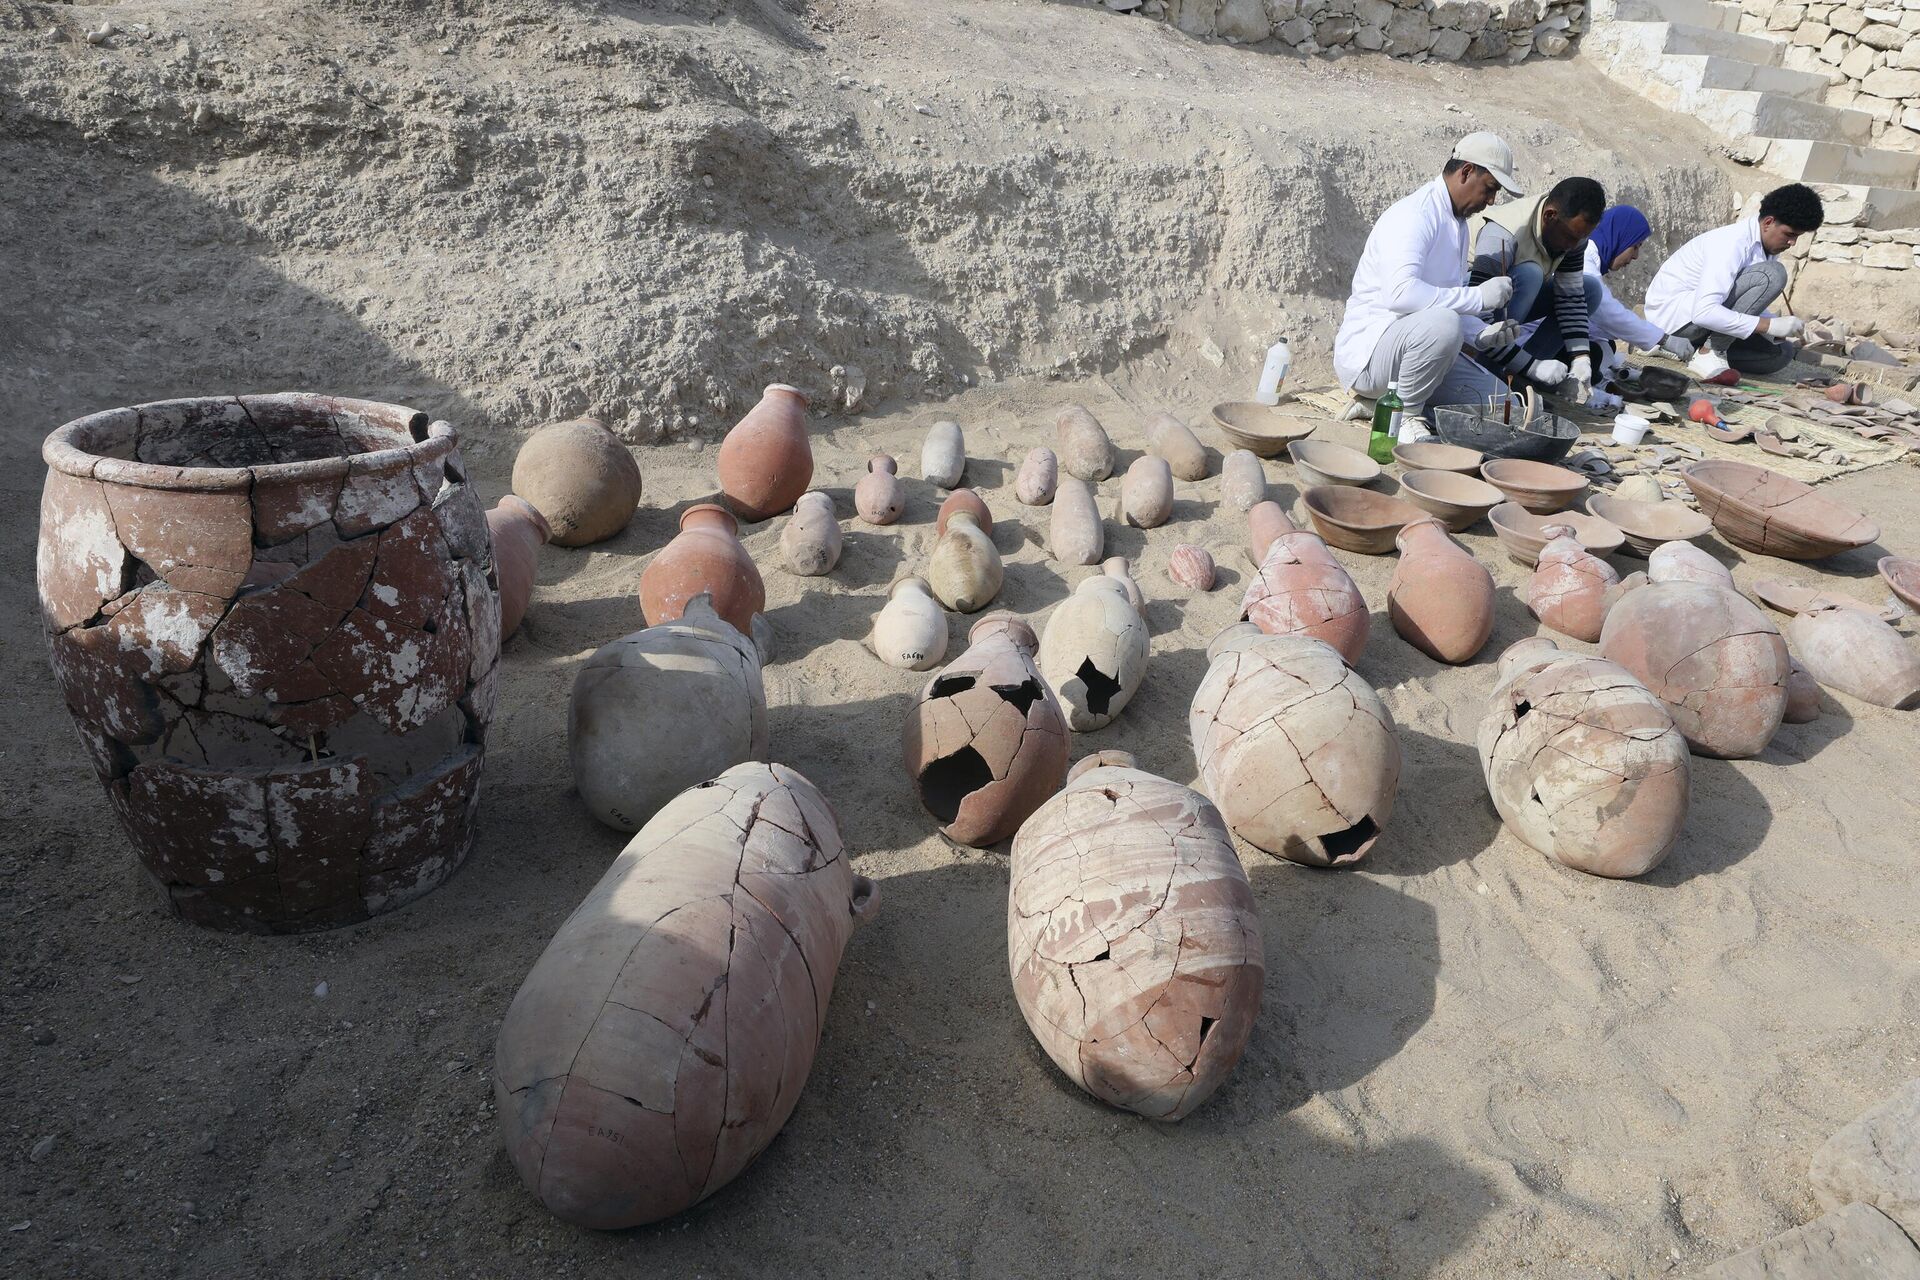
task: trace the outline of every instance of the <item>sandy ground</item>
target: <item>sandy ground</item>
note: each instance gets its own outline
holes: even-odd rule
[[[1729,188],[1671,118],[1595,135],[1577,105],[1614,92],[1574,65],[1492,71],[1470,99],[1465,72],[1351,59],[1335,66],[1182,42],[1151,25],[1057,4],[980,4],[959,36],[904,27],[897,4],[824,5],[825,82],[771,107],[748,93],[766,29],[648,21],[646,75],[699,83],[732,123],[682,136],[673,110],[616,128],[623,71],[604,53],[521,70],[525,94],[607,90],[559,139],[581,165],[613,165],[633,128],[686,175],[736,143],[754,111],[837,153],[800,173],[822,189],[750,259],[743,170],[721,166],[720,209],[666,208],[701,233],[669,245],[600,220],[625,198],[618,173],[541,198],[540,98],[470,138],[470,188],[401,185],[395,156],[440,145],[438,106],[314,100],[250,67],[296,36],[372,59],[305,5],[246,42],[197,36],[203,90],[236,111],[252,73],[254,119],[204,138],[121,82],[107,53],[40,66],[23,36],[105,11],[0,1],[8,76],[0,76],[0,221],[14,295],[0,315],[0,669],[13,691],[0,779],[0,1272],[10,1275],[1264,1275],[1314,1277],[1644,1277],[1689,1271],[1813,1217],[1805,1161],[1837,1126],[1917,1072],[1913,719],[1839,698],[1750,762],[1694,761],[1694,811],[1679,849],[1644,881],[1614,884],[1564,870],[1501,833],[1470,746],[1499,648],[1536,628],[1512,592],[1523,580],[1484,526],[1464,539],[1501,582],[1496,637],[1474,666],[1442,669],[1397,640],[1381,611],[1360,666],[1398,720],[1406,764],[1397,812],[1362,870],[1316,873],[1246,852],[1268,944],[1268,992],[1248,1055],[1225,1090],[1177,1128],[1107,1110],[1066,1085],[1025,1031],[1005,973],[1005,852],[951,849],[912,802],[895,743],[920,678],[879,665],[860,642],[892,579],[925,561],[937,495],[913,478],[907,519],[887,531],[852,524],[849,490],[875,448],[915,475],[921,434],[939,416],[962,421],[1009,573],[1000,604],[1038,620],[1083,574],[1044,559],[1044,515],[1012,501],[1012,470],[1069,398],[1091,405],[1130,457],[1154,408],[1203,422],[1210,402],[1245,392],[1261,336],[1288,314],[1310,370],[1363,219],[1295,180],[1342,156],[1371,197],[1419,172],[1419,158],[1367,133],[1364,111],[1389,106],[1422,143],[1458,129],[1452,99],[1511,123],[1518,146],[1612,165],[1673,208]],[[487,497],[503,493],[516,437],[552,408],[696,406],[709,429],[773,372],[811,382],[869,350],[880,411],[816,421],[816,475],[849,520],[846,555],[828,580],[797,580],[777,568],[778,522],[751,530],[779,648],[767,678],[775,755],[823,787],[884,903],[848,949],[813,1078],[782,1138],[731,1188],[662,1227],[598,1236],[557,1224],[522,1191],[497,1141],[489,1076],[494,1031],[527,967],[624,842],[589,818],[566,776],[564,699],[584,655],[639,624],[637,577],[683,507],[712,493],[711,443],[641,446],[647,494],[631,528],[599,549],[544,552],[535,607],[507,651],[475,853],[451,883],[398,915],[332,934],[273,941],[205,934],[161,913],[104,802],[48,677],[32,580],[41,435],[81,410],[190,392],[301,387],[400,398],[457,421]],[[1119,722],[1075,747],[1122,746],[1171,779],[1193,779],[1185,720],[1208,638],[1234,615],[1247,572],[1241,518],[1218,507],[1218,478],[1179,487],[1173,522],[1149,534],[1108,527],[1148,596],[1155,651],[1145,686]],[[831,115],[836,70],[902,80],[937,53],[973,130]],[[1920,551],[1912,469],[1849,475],[1830,490],[1876,515],[1888,550]],[[495,59],[468,93],[504,93],[514,50],[578,31],[467,30],[466,7],[429,7]],[[1832,577],[1877,600],[1872,547],[1814,568],[1747,560],[1715,544],[1739,576]],[[1192,598],[1164,575],[1172,545],[1207,544],[1224,570],[1214,593]],[[1253,139],[1271,122],[1271,154],[1210,142],[1177,113],[1185,93]],[[949,199],[1045,177],[1046,207],[1018,216]],[[382,49],[398,100],[440,36]],[[1341,554],[1378,612],[1394,561]],[[634,392],[688,367],[713,379],[664,402]],[[1097,56],[1171,75],[1086,79]],[[194,6],[146,2],[113,12],[183,22]],[[739,335],[740,319],[786,306],[796,318]],[[1192,195],[1224,175],[1233,218]],[[1268,464],[1273,497],[1292,502],[1291,468]],[[735,248],[708,279],[690,275],[723,242]],[[555,269],[575,260],[615,263],[605,276]],[[1226,350],[1221,370],[1196,354],[1209,334]],[[922,164],[905,128],[938,144]]]

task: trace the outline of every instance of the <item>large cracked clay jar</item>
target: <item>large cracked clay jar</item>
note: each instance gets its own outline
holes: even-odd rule
[[[289,933],[348,924],[400,906],[442,883],[466,857],[496,685],[501,610],[484,510],[463,472],[453,427],[401,406],[304,394],[185,399],[104,411],[62,426],[47,439],[37,576],[55,676],[105,788],[143,863],[177,914],[213,928]]]

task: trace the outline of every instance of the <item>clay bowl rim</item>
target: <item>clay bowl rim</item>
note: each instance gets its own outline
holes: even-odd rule
[[[1607,493],[1594,493],[1589,496],[1585,504],[1586,514],[1612,525],[1625,535],[1625,545],[1633,555],[1647,559],[1653,550],[1665,542],[1678,541],[1693,543],[1713,531],[1711,518],[1679,502],[1662,501],[1658,503],[1622,498]],[[1596,503],[1607,507],[1620,506],[1637,511],[1671,506],[1694,517],[1701,523],[1695,533],[1660,536],[1639,532],[1602,510],[1596,509]]]
[[[1321,425],[1321,421],[1282,411],[1278,405],[1269,406],[1258,401],[1238,400],[1215,404],[1210,411],[1213,424],[1238,448],[1244,448],[1260,457],[1276,457],[1281,455],[1292,442],[1308,437]],[[1269,433],[1256,433],[1233,421],[1222,412],[1230,410],[1247,410],[1304,426],[1303,430]]]
[[[1408,501],[1358,486],[1348,485],[1314,485],[1301,491],[1300,501],[1323,540],[1337,547],[1363,554],[1384,554],[1394,549],[1398,533],[1408,524],[1433,518],[1430,514]],[[1399,507],[1410,513],[1407,517],[1391,524],[1375,525],[1357,525],[1322,508],[1331,496],[1345,503],[1357,502],[1369,507]]]
[[[1880,558],[1875,565],[1879,574],[1896,596],[1913,609],[1920,610],[1920,591],[1909,594],[1908,590],[1904,589],[1889,571],[1889,566],[1912,566],[1917,576],[1920,576],[1920,558],[1889,555]]]
[[[1378,480],[1383,473],[1381,465],[1361,451],[1334,441],[1300,439],[1289,442],[1286,448],[1289,461],[1310,483],[1305,487],[1364,487]],[[1345,478],[1326,471],[1309,458],[1303,459],[1297,451],[1303,449],[1313,452],[1335,451],[1358,458],[1372,471],[1363,478]]]
[[[1422,471],[1453,472],[1480,479],[1479,470],[1488,458],[1482,451],[1437,440],[1416,441],[1408,444],[1396,444],[1393,449],[1393,458],[1410,474]],[[1420,451],[1429,451],[1444,450],[1451,454],[1471,455],[1473,462],[1455,466],[1432,462],[1422,463],[1417,460]]]
[[[1591,481],[1585,476],[1557,464],[1517,458],[1491,458],[1482,464],[1480,477],[1503,492],[1511,500],[1526,506],[1525,495],[1543,503],[1556,503],[1537,511],[1527,507],[1534,514],[1554,514],[1565,510],[1580,500],[1591,488]],[[1493,472],[1494,468],[1511,469],[1516,466],[1530,468],[1544,468],[1565,476],[1574,483],[1563,487],[1543,488],[1540,484],[1524,483],[1512,479],[1503,483]],[[1544,473],[1537,473],[1543,483],[1548,478]]]
[[[1880,526],[1864,513],[1820,494],[1814,486],[1761,465],[1736,459],[1714,458],[1693,462],[1679,472],[1703,507],[1711,503],[1715,510],[1706,513],[1721,536],[1740,549],[1777,558],[1797,560],[1822,559],[1871,544],[1880,538]],[[1828,508],[1857,517],[1851,528],[1864,529],[1864,536],[1840,536],[1809,531],[1802,525],[1778,523],[1772,513],[1808,497]],[[1765,482],[1769,476],[1801,489],[1787,502],[1761,508],[1747,500],[1746,495]],[[1768,549],[1736,526],[1740,519],[1758,526],[1763,537],[1769,530],[1797,545]],[[1728,474],[1750,477],[1748,484],[1737,492],[1723,483],[1721,477]]]
[[[1580,512],[1561,511],[1544,515],[1527,511],[1517,502],[1509,500],[1491,508],[1487,517],[1501,545],[1515,562],[1531,567],[1537,567],[1539,553],[1544,547],[1546,539],[1530,530],[1524,530],[1506,522],[1502,517],[1503,512],[1509,518],[1515,513],[1537,520],[1542,528],[1549,523],[1564,523],[1575,529],[1576,541],[1591,554],[1604,558],[1618,551],[1625,541],[1625,533],[1602,517]],[[1618,535],[1617,540],[1589,543],[1582,527],[1585,522],[1597,522]],[[1522,537],[1538,543],[1530,549],[1521,542]]]
[[[180,492],[250,492],[257,482],[305,484],[353,475],[389,474],[448,456],[458,445],[458,431],[450,424],[403,405],[304,392],[285,392],[259,395],[185,397],[102,410],[67,422],[46,436],[41,452],[44,463],[65,475],[123,486]],[[412,435],[410,442],[389,448],[291,462],[251,464],[239,467],[206,467],[142,462],[93,452],[89,436],[130,428],[137,433],[142,414],[177,414],[189,407],[208,410],[223,405],[237,405],[245,415],[249,406],[275,405],[305,410],[317,416],[361,415],[383,428]]]
[[[1403,499],[1435,517],[1453,533],[1461,532],[1482,520],[1493,507],[1507,500],[1506,495],[1496,487],[1475,476],[1459,472],[1435,469],[1407,471],[1400,478]],[[1479,486],[1493,494],[1493,501],[1464,503],[1446,499],[1436,494],[1423,492],[1421,484],[1432,482],[1422,477],[1450,477]]]

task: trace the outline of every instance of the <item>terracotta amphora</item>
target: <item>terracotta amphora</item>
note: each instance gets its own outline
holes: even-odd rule
[[[548,424],[533,432],[517,452],[512,473],[512,491],[532,504],[549,523],[551,541],[559,546],[577,547],[605,540],[621,532],[631,521],[643,491],[642,477],[637,461],[623,443],[597,420],[581,419]]]
[[[995,526],[988,506],[972,488],[961,487],[953,490],[942,503],[936,514],[936,535],[945,533],[951,516],[956,512],[965,511],[971,514],[980,530],[990,536]]]
[[[948,643],[948,620],[945,612],[934,597],[928,583],[920,577],[908,577],[893,585],[889,600],[877,615],[871,640],[875,654],[888,665],[907,670],[928,670],[943,660]]]
[[[1734,589],[1733,575],[1722,563],[1705,551],[1688,541],[1669,541],[1654,548],[1649,555],[1647,574],[1649,581],[1696,581]]]
[[[1038,652],[1038,667],[1063,704],[1070,727],[1078,733],[1100,729],[1118,716],[1138,689],[1146,672],[1150,643],[1147,627],[1128,599],[1122,581],[1103,573],[1081,581],[1072,595],[1049,614]]]
[[[1599,639],[1605,615],[1607,592],[1619,582],[1619,575],[1610,565],[1582,548],[1571,526],[1551,524],[1541,530],[1546,541],[1526,588],[1526,602],[1533,615],[1548,628],[1591,644]]]
[[[1395,630],[1402,638],[1437,661],[1453,664],[1467,663],[1485,645],[1493,627],[1495,583],[1487,569],[1451,538],[1439,520],[1427,519],[1405,525],[1395,538],[1400,554],[1388,593],[1388,613]]]
[[[1142,456],[1130,465],[1123,479],[1119,505],[1119,515],[1126,524],[1138,528],[1154,528],[1164,523],[1171,513],[1173,504],[1172,478],[1167,462],[1157,456]]]
[[[1208,472],[1206,451],[1192,431],[1182,421],[1170,414],[1161,411],[1149,419],[1145,430],[1150,452],[1167,462],[1174,477],[1184,481],[1197,481],[1205,478]]]
[[[924,442],[921,461],[922,477],[939,488],[952,489],[959,484],[965,472],[967,458],[962,429],[958,423],[950,421],[939,421],[930,429]]]
[[[864,522],[878,526],[890,525],[896,522],[904,511],[905,501],[904,485],[897,475],[897,463],[890,455],[880,454],[870,459],[867,472],[856,485],[854,499],[857,513]]]
[[[1237,449],[1228,454],[1223,462],[1222,473],[1222,497],[1227,506],[1240,511],[1248,511],[1266,498],[1266,477],[1260,458],[1249,450]]]
[[[1001,588],[1004,571],[1002,560],[991,538],[979,525],[973,511],[962,509],[951,512],[929,560],[927,579],[936,598],[946,607],[962,613],[977,612],[993,600]]]
[[[1350,664],[1364,651],[1370,623],[1368,607],[1356,584],[1316,534],[1296,528],[1275,503],[1262,503],[1250,513],[1251,545],[1264,551],[1243,595],[1241,617],[1269,635],[1302,635],[1327,642]]]
[[[680,533],[654,556],[640,577],[640,601],[647,625],[654,626],[680,618],[689,600],[703,592],[710,597],[715,612],[743,634],[752,635],[753,617],[765,608],[764,583],[750,555],[737,538],[737,523],[727,510],[715,504],[698,504],[687,509],[680,518]]]
[[[494,565],[501,597],[501,638],[503,642],[517,631],[528,607],[536,577],[539,548],[548,541],[551,533],[548,523],[538,509],[523,498],[509,494],[487,512],[486,519],[493,545]]]
[[[1841,607],[1818,607],[1799,614],[1787,623],[1787,634],[1800,661],[1817,683],[1877,706],[1904,711],[1920,704],[1920,660],[1906,639],[1885,622],[1860,609]]]
[[[1145,614],[1145,600],[1132,574],[1130,563],[1126,557],[1112,556],[1102,561],[1102,571],[1104,575],[1117,581],[1122,585],[1129,604],[1144,618]]]
[[[1093,483],[1105,479],[1112,473],[1113,453],[1111,442],[1098,420],[1082,405],[1074,404],[1063,409],[1056,418],[1056,443],[1060,466],[1069,475],[1081,481]]]
[[[1091,488],[1084,482],[1070,475],[1059,480],[1051,510],[1048,545],[1052,558],[1061,563],[1072,565],[1092,565],[1101,561],[1104,544],[1104,531]]]
[[[1056,455],[1050,448],[1038,447],[1029,451],[1018,470],[1015,487],[1016,497],[1022,504],[1031,506],[1046,505],[1052,502],[1058,479],[1058,467]]]
[[[755,524],[787,511],[812,482],[813,462],[806,422],[807,396],[798,388],[784,384],[770,384],[755,407],[727,434],[718,452],[717,465],[722,499],[740,519]]]

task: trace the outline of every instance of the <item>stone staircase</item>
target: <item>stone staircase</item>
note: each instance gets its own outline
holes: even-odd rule
[[[1662,108],[1692,116],[1729,141],[1736,156],[1781,177],[1833,189],[1831,196],[1864,207],[1856,225],[1883,230],[1920,224],[1920,154],[1869,146],[1874,120],[1864,112],[1826,105],[1827,76],[1781,66],[1787,45],[1765,36],[1739,33],[1741,6],[1709,0],[1595,0],[1581,53],[1609,76]]]

